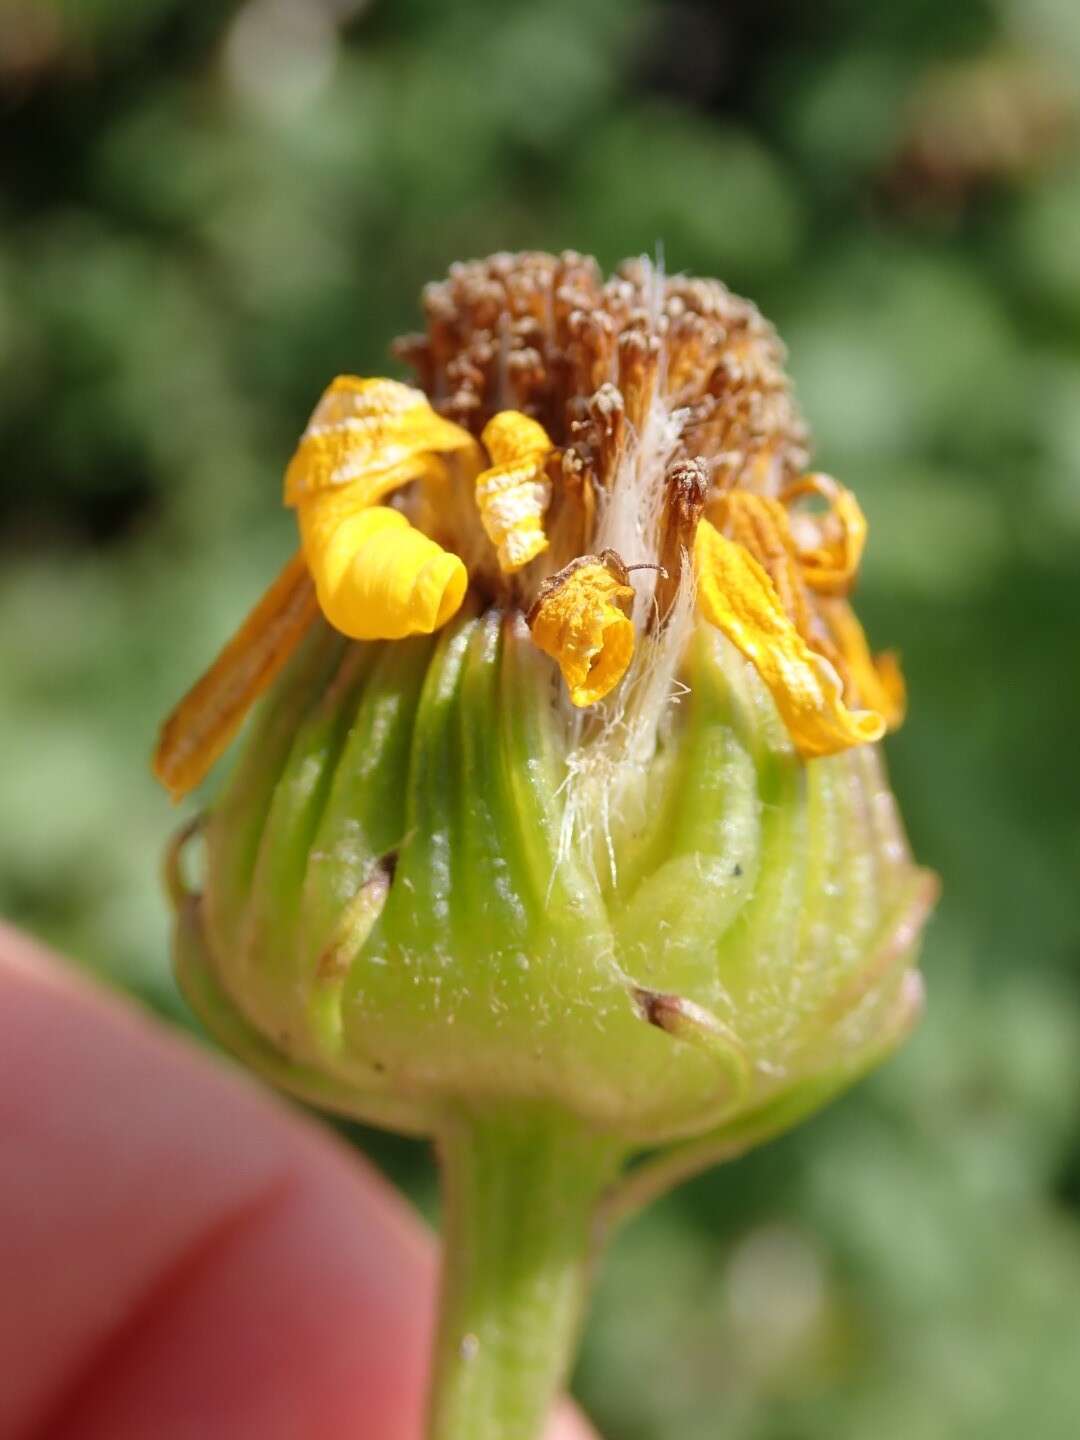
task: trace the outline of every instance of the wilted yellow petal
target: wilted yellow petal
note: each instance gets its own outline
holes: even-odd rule
[[[163,725],[153,761],[154,773],[176,801],[201,782],[240,726],[248,709],[282,669],[318,612],[314,586],[302,553],[293,557],[209,669],[176,706]]]
[[[810,598],[785,506],[775,498],[743,489],[735,489],[724,494],[713,505],[712,512],[718,529],[748,552],[763,568],[771,581],[786,612],[804,639],[811,639],[814,627]]]
[[[458,611],[466,593],[469,576],[460,557],[446,551],[415,527],[398,510],[368,505],[353,486],[341,491],[328,490],[310,498],[300,508],[300,525],[306,559],[314,579],[319,604],[330,624],[351,638],[362,640],[396,639],[416,634],[427,634],[442,626]]]
[[[331,625],[355,639],[389,639],[433,631],[460,607],[468,581],[463,562],[411,526],[402,514],[375,508],[388,493],[413,481],[446,479],[446,457],[455,454],[473,471],[481,464],[481,448],[467,431],[437,415],[422,392],[394,380],[338,376],[322,395],[285,474],[285,502],[297,507],[304,554],[314,579],[319,603]]]
[[[705,519],[699,525],[695,541],[695,556],[701,608],[707,619],[721,630],[755,667],[771,693],[799,753],[806,758],[831,754],[857,744],[878,740],[886,728],[881,715],[870,710],[852,711],[844,705],[841,680],[829,662],[809,648],[792,623],[768,574],[746,549],[723,536]]]
[[[625,568],[612,551],[600,556],[583,556],[544,583],[528,617],[534,643],[558,663],[572,703],[582,708],[602,699],[620,682],[632,659],[635,640],[634,627],[630,618],[635,596]]]
[[[854,494],[827,475],[815,473],[803,476],[784,491],[782,498],[786,503],[803,495],[814,495],[827,501],[830,510],[823,516],[799,516],[813,534],[812,544],[799,544],[798,555],[804,580],[815,591],[830,595],[847,593],[856,577],[866,541],[867,522]]]
[[[849,604],[843,600],[829,600],[822,603],[822,610],[838,650],[849,687],[857,700],[881,713],[889,730],[896,730],[903,721],[906,710],[906,688],[898,658],[893,652],[871,653],[862,627]]]
[[[363,483],[367,504],[375,504],[394,489],[416,479],[444,474],[440,456],[463,451],[476,466],[481,462],[479,448],[469,432],[436,414],[424,393],[393,379],[337,376],[318,401],[285,474],[284,499],[287,506],[297,505],[306,497],[329,489]]]
[[[500,567],[504,573],[511,573],[521,568],[547,548],[548,542],[543,525],[552,490],[545,472],[545,463],[552,446],[546,431],[538,422],[518,411],[503,411],[495,415],[484,428],[481,438],[493,464],[477,477],[475,493],[483,528],[496,548]]]

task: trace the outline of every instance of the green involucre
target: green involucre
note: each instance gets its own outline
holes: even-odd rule
[[[695,632],[682,674],[689,691],[660,718],[655,762],[644,778],[614,764],[574,797],[575,834],[567,834],[568,807],[580,768],[547,664],[518,620],[494,610],[463,614],[437,637],[382,644],[350,644],[320,623],[264,705],[229,784],[205,820],[206,892],[185,906],[181,973],[190,998],[212,1027],[257,1050],[278,1081],[360,1117],[423,1133],[437,1131],[448,1107],[513,1101],[550,1103],[632,1147],[716,1132],[849,1068],[895,1031],[911,996],[902,983],[933,881],[911,864],[876,753],[868,747],[804,764],[793,752],[762,683],[718,633],[703,625]]]

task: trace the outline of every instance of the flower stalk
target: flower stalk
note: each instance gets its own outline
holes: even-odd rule
[[[571,1367],[599,1240],[597,1217],[601,1196],[615,1176],[624,1146],[595,1134],[551,1107],[512,1107],[503,1112],[459,1110],[443,1126],[438,1140],[443,1190],[443,1272],[427,1440],[535,1440]]]

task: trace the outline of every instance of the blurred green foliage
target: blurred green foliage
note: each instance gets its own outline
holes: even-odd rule
[[[278,505],[281,468],[320,388],[337,370],[384,371],[389,338],[416,325],[418,287],[455,259],[518,246],[593,250],[605,265],[662,243],[668,268],[718,275],[759,302],[784,334],[821,463],[858,491],[872,523],[861,605],[875,643],[902,649],[914,704],[889,756],[918,857],[943,873],[946,893],[926,946],[929,1016],[902,1058],[802,1132],[677,1193],[618,1241],[603,1275],[577,1386],[610,1440],[924,1440],[1071,1439],[1080,1427],[1080,945],[1077,738],[1080,731],[1080,154],[1076,141],[1080,14],[1073,0],[655,3],[644,0],[249,0],[241,6],[191,6],[176,0],[8,0],[0,6],[0,356],[4,476],[0,493],[0,909],[178,1020],[155,857],[175,819],[145,768],[158,718],[208,659],[290,549],[290,520]],[[417,1148],[362,1137],[418,1197],[431,1194],[426,1158]]]

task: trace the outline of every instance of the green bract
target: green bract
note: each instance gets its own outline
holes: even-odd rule
[[[202,895],[179,894],[179,975],[187,997],[211,1030],[294,1092],[368,1121],[419,1134],[437,1134],[454,1109],[540,1102],[627,1150],[694,1139],[723,1150],[729,1138],[769,1133],[819,1103],[892,1046],[916,1014],[920,990],[911,969],[919,923],[934,894],[934,878],[912,865],[875,747],[864,746],[808,764],[797,757],[759,678],[717,631],[698,622],[679,677],[688,689],[662,713],[651,763],[589,763],[589,745],[567,721],[548,662],[530,643],[522,619],[493,609],[460,617],[436,637],[389,643],[349,643],[320,621],[261,709],[232,778],[204,819],[205,883]]]

